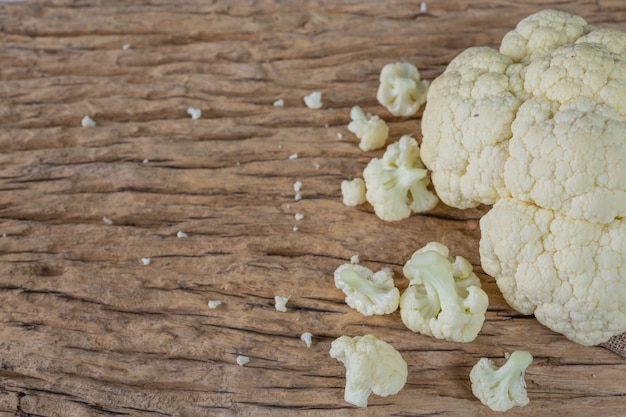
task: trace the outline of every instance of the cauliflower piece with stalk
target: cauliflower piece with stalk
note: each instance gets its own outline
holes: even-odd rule
[[[398,62],[385,65],[381,71],[379,87],[377,91],[377,100],[395,116],[413,116],[426,101],[426,96],[428,89],[428,82],[421,80],[419,72],[416,67],[408,63]]]
[[[457,342],[469,342],[475,339],[483,325],[488,304],[488,296],[481,288],[480,279],[473,273],[471,263],[459,255],[454,259],[450,257],[446,246],[437,242],[432,242],[415,252],[402,271],[409,281],[409,285],[402,295],[400,301],[401,319],[406,326],[413,331],[437,338]]]
[[[427,189],[429,182],[427,175],[428,171],[424,167],[420,159],[420,150],[416,140],[410,136],[404,135],[396,142],[389,145],[381,159],[376,158],[372,159],[363,172],[366,188],[366,199],[372,205],[377,216],[386,221],[396,221],[409,217],[412,212],[423,212],[432,209],[438,202],[437,196]]]
[[[394,286],[393,275],[392,271],[386,267],[374,274],[369,268],[356,264],[343,264],[334,272],[334,279],[336,287],[344,292],[346,296],[345,300],[348,305],[362,314],[366,316],[389,314],[394,312],[398,307],[400,295],[398,289]]]
[[[591,345],[603,343],[613,336],[626,331],[626,312],[623,308],[626,303],[626,272],[623,267],[626,263],[626,219],[617,220],[605,225],[571,218],[563,214],[514,199],[504,199],[498,201],[490,211],[480,219],[481,237],[479,250],[484,271],[495,278],[498,286],[508,304],[522,314],[533,314],[540,323],[580,344]]]
[[[527,395],[526,386],[524,378],[527,367],[532,363],[533,357],[528,351],[515,351],[509,357],[506,363],[502,367],[497,368],[492,361],[487,358],[481,358],[472,369],[470,373],[471,387],[473,394],[485,405],[495,411],[506,411],[516,406],[523,407],[529,403],[529,399]]]
[[[359,148],[364,151],[374,150],[384,146],[388,137],[389,129],[385,121],[379,118],[379,116],[368,113],[367,114],[358,106],[354,106],[350,113],[351,121],[348,125],[348,130],[356,135],[360,139]]]
[[[398,393],[405,385],[408,374],[408,366],[398,351],[389,344],[371,335],[352,337],[342,336],[331,343],[330,356],[342,362],[346,369],[346,382],[344,396],[345,401],[360,407],[366,407],[371,393],[381,396],[388,396]]]

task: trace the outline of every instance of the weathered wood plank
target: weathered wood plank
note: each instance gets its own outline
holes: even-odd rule
[[[341,205],[340,181],[357,176],[376,152],[362,153],[346,127],[350,107],[358,104],[390,121],[392,139],[408,132],[420,137],[419,120],[393,118],[375,101],[378,73],[385,63],[403,59],[418,65],[425,79],[433,79],[460,50],[473,45],[497,46],[502,35],[525,16],[544,7],[556,7],[585,16],[592,24],[625,29],[626,9],[622,1],[525,2],[428,1],[428,14],[419,13],[419,2],[290,1],[63,1],[0,4],[0,237],[0,280],[0,416],[198,416],[273,415],[342,416],[416,415],[479,416],[492,414],[470,394],[468,372],[480,356],[499,358],[517,348],[529,349],[536,358],[526,377],[531,404],[516,414],[561,416],[622,415],[626,362],[603,348],[577,346],[507,307],[492,279],[481,272],[477,250],[478,220],[487,208],[459,211],[440,205],[431,212],[396,223],[378,221],[369,206],[351,208]],[[332,271],[357,253],[366,267],[392,267],[399,287],[406,287],[400,269],[413,251],[431,240],[440,240],[473,262],[490,296],[490,309],[481,335],[471,344],[446,343],[408,332],[396,314],[368,319],[349,309],[332,283]],[[369,409],[359,411],[343,401],[344,368],[328,356],[329,343],[339,336],[372,333],[399,348],[409,365],[409,382],[400,394],[386,398],[371,396]],[[323,92],[324,110],[305,109],[301,98],[315,89]],[[291,296],[286,314],[274,311],[273,295]],[[305,330],[314,333],[313,346],[308,350],[299,337]],[[191,106],[203,109],[202,119],[192,121],[185,111]],[[80,119],[89,114],[99,125],[81,129]],[[293,182],[302,181],[302,201],[294,201]],[[251,362],[242,368],[235,361],[238,354],[250,356]],[[207,309],[211,298],[224,301],[217,310]],[[271,104],[282,97],[284,109]]]

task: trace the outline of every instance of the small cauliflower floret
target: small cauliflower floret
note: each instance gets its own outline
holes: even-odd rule
[[[420,150],[416,140],[410,136],[404,135],[395,143],[389,145],[381,159],[376,158],[372,159],[365,169],[363,174],[366,185],[366,199],[372,205],[377,216],[386,221],[396,221],[409,217],[412,212],[423,212],[432,209],[438,202],[438,197],[427,189],[429,182],[427,172],[420,159]]]
[[[398,351],[389,344],[370,335],[352,337],[342,336],[331,343],[330,356],[342,362],[346,369],[346,381],[344,397],[345,401],[360,407],[367,407],[368,398],[371,393],[381,396],[388,396],[398,393],[405,385],[408,374],[408,366]]]
[[[394,116],[412,116],[419,110],[420,106],[426,102],[426,96],[428,89],[428,82],[421,80],[419,72],[416,67],[408,63],[397,62],[385,65],[382,70],[380,76],[380,84],[376,96],[379,103],[388,109]]]
[[[360,139],[359,148],[364,151],[374,150],[384,146],[388,137],[389,129],[384,120],[380,119],[377,115],[367,114],[358,106],[354,106],[351,110],[350,115],[352,121],[348,125],[348,130],[355,134]]]
[[[401,319],[407,327],[413,331],[438,338],[456,342],[469,342],[475,339],[484,322],[488,303],[488,296],[480,287],[480,281],[472,271],[472,266],[465,258],[458,256],[454,259],[448,256],[448,248],[438,242],[432,242],[415,252],[403,269],[404,274],[409,280],[409,286],[402,295],[400,302]]]
[[[345,300],[348,305],[362,314],[366,316],[388,314],[392,313],[398,308],[399,300],[399,290],[394,286],[393,275],[390,269],[386,268],[374,273],[366,267],[356,264],[343,264],[334,272],[334,278],[336,287],[342,290],[346,296]]]
[[[352,180],[346,180],[342,181],[341,185],[341,189],[343,198],[343,204],[349,206],[356,206],[365,203],[366,199],[366,189],[364,180],[360,178],[356,178]]]
[[[523,407],[529,403],[524,378],[525,372],[528,366],[532,363],[533,357],[529,352],[523,351],[515,351],[510,356],[505,364],[499,368],[495,367],[492,361],[487,358],[481,358],[472,369],[470,373],[471,386],[473,394],[485,405],[495,411],[506,411],[515,406]]]

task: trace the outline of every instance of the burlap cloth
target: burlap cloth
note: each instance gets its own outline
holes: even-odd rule
[[[614,336],[604,343],[599,345],[606,348],[626,358],[626,332],[621,334]]]

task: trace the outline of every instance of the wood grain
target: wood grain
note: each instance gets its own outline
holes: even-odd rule
[[[416,1],[364,2],[346,1],[55,1],[29,0],[0,4],[0,398],[0,416],[350,416],[495,416],[471,395],[468,373],[480,356],[498,358],[515,349],[528,349],[536,357],[526,376],[531,404],[510,415],[621,416],[626,402],[626,360],[602,348],[578,346],[508,308],[492,279],[481,272],[478,254],[479,218],[488,208],[461,211],[438,205],[432,212],[395,223],[380,222],[367,204],[354,209],[341,204],[340,181],[359,176],[367,161],[381,152],[362,153],[346,127],[351,106],[357,104],[389,121],[393,140],[406,132],[420,138],[419,119],[395,119],[376,103],[377,76],[383,64],[403,59],[418,66],[425,79],[434,79],[457,53],[472,45],[497,46],[501,37],[522,18],[547,6],[582,15],[591,23],[625,30],[626,8],[622,1],[524,2],[432,1],[423,15]],[[400,269],[414,250],[434,239],[473,262],[491,301],[483,333],[471,344],[448,343],[409,332],[396,314],[368,319],[347,307],[332,281],[332,272],[356,253],[368,268],[392,267],[398,287],[405,288]],[[407,386],[396,397],[371,397],[368,409],[356,409],[343,401],[344,367],[327,355],[331,341],[343,334],[359,335],[372,333],[397,347],[410,366]],[[301,98],[312,91],[323,91],[323,110],[306,109]],[[287,313],[274,311],[273,295],[290,296]],[[202,108],[202,118],[194,121],[185,113],[188,107]],[[293,182],[302,181],[302,201],[294,201]],[[310,350],[299,338],[307,330],[315,335]],[[79,127],[85,114],[97,121],[96,128]],[[238,354],[250,356],[250,363],[240,368],[235,361]],[[223,300],[221,307],[210,311],[207,300]],[[284,98],[284,109],[271,105]]]

